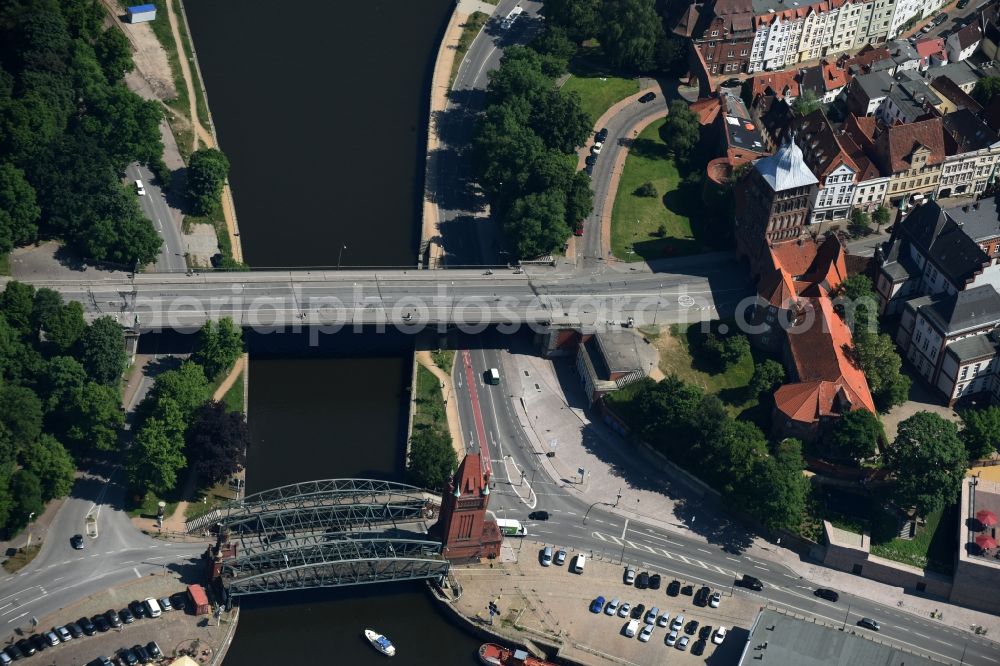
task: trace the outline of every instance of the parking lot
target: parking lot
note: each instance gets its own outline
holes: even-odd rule
[[[732,597],[729,590],[721,590],[718,607],[696,605],[695,596],[702,585],[679,579],[672,589],[673,575],[648,568],[636,567],[637,580],[644,571],[650,576],[660,573],[660,589],[625,584],[626,567],[616,561],[587,559],[582,575],[570,572],[577,553],[568,550],[565,564],[542,566],[541,552],[545,545],[526,540],[521,547],[519,561],[485,566],[454,567],[453,572],[463,586],[462,598],[456,603],[465,615],[489,624],[488,603],[495,600],[501,614],[493,619],[493,629],[516,639],[539,638],[560,645],[560,655],[585,664],[629,663],[633,664],[702,663],[712,657],[712,663],[735,663],[743,648],[749,626],[758,608],[755,602],[743,596]],[[687,636],[688,642],[683,651],[667,644],[671,628],[653,625],[648,642],[640,641],[638,635],[646,624],[645,617],[655,606],[658,618],[667,615],[668,626],[681,614],[684,620],[676,638]],[[644,607],[634,638],[625,635],[632,611],[640,604]],[[613,599],[618,599],[618,610],[625,602],[631,606],[628,617],[605,612]],[[710,640],[719,627],[727,628],[728,634],[720,646]],[[693,654],[692,650],[706,626],[710,627],[701,643],[703,654]],[[604,597],[599,613],[590,612],[597,597]]]

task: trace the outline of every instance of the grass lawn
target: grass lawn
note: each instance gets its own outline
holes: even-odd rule
[[[170,499],[162,498],[151,492],[147,492],[138,504],[133,502],[134,498],[130,497],[128,499],[129,505],[127,509],[128,513],[131,517],[143,517],[156,518],[158,511],[158,502],[162,500],[166,502],[164,513],[165,516],[170,516],[175,510],[179,500],[175,497]],[[180,493],[179,488],[172,492]]]
[[[439,350],[431,352],[432,359],[437,367],[441,368],[446,374],[450,375],[453,367],[456,353],[454,350]]]
[[[241,371],[231,387],[225,394],[222,401],[228,411],[245,412],[244,399],[244,372]]]
[[[42,544],[39,543],[28,548],[18,548],[15,555],[3,561],[2,566],[5,571],[12,574],[15,573],[31,562],[41,550]]]
[[[879,519],[872,528],[871,554],[921,568],[927,568],[950,576],[953,572],[954,555],[958,546],[956,540],[957,507],[950,507],[930,514],[926,518],[926,525],[917,529],[916,536],[909,540],[894,538],[896,534],[896,521],[889,515],[879,511],[887,520]]]
[[[10,276],[10,262],[9,253],[0,253],[0,275]]]
[[[234,499],[237,497],[237,493],[229,488],[227,479],[211,487],[198,490],[195,498],[186,505],[184,513],[186,520],[191,520],[207,513],[221,504]]]
[[[417,371],[416,401],[417,405],[414,420],[414,429],[421,427],[427,427],[436,428],[448,432],[447,419],[439,380],[428,370],[422,366],[418,366]]]
[[[634,79],[626,79],[614,76],[588,73],[571,75],[561,88],[563,92],[575,92],[579,94],[584,112],[588,115],[592,126],[596,124],[599,117],[612,106],[619,101],[639,91],[638,82]]]
[[[702,251],[702,246],[694,237],[689,216],[696,213],[700,201],[689,193],[682,194],[679,189],[680,176],[659,135],[659,130],[665,122],[661,119],[648,126],[633,143],[626,161],[615,200],[611,225],[611,242],[613,254],[623,261],[642,261],[677,255],[695,254]],[[657,190],[657,197],[636,196],[635,191],[646,182],[651,182]]]
[[[449,89],[450,89],[457,75],[458,70],[473,41],[487,21],[489,17],[486,13],[477,11],[470,15],[464,24],[462,24],[462,33],[459,40],[454,58],[449,80]]]
[[[232,245],[226,224],[221,202],[209,215],[200,217],[188,215],[183,218],[182,229],[188,232],[193,224],[210,224],[215,229],[218,245],[223,258],[221,268],[232,270],[246,270],[246,265],[235,261],[232,254]]]

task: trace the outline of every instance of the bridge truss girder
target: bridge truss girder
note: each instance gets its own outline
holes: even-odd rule
[[[251,550],[243,555],[223,563],[221,574],[223,583],[230,596],[259,593],[431,578],[445,575],[451,565],[441,556],[441,543],[428,541],[395,539],[341,539],[328,542],[314,536],[282,542],[280,548]]]
[[[288,536],[317,532],[336,533],[418,520],[422,518],[425,502],[412,500],[406,503],[390,504],[368,504],[324,505],[280,510],[245,516],[223,523],[231,536],[239,536],[242,540],[245,535],[268,535],[279,533]]]
[[[388,481],[372,479],[328,479],[292,484],[249,495],[242,499],[226,502],[207,514],[188,522],[186,526],[189,533],[196,532],[219,523],[225,526],[246,517],[290,509],[337,505],[406,503],[416,501],[426,502],[424,491],[414,486]]]

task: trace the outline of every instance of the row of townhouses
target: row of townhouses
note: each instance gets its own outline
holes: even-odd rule
[[[674,27],[674,33],[689,38],[710,75],[782,69],[801,62],[859,49],[866,44],[881,44],[894,37],[906,25],[929,16],[947,4],[947,0],[710,0],[691,4]]]

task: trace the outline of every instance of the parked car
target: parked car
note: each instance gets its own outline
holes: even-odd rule
[[[735,87],[737,88],[742,86],[742,80],[735,78],[729,78],[722,83],[721,87],[733,88]]]
[[[699,640],[706,640],[710,638],[712,634],[713,629],[711,625],[703,625],[698,634]]]
[[[623,628],[623,632],[626,637],[631,638],[635,636],[639,628],[639,621],[635,619],[630,619],[627,623]]]
[[[654,624],[660,612],[658,607],[653,606],[645,615],[644,622],[647,624]]]
[[[706,640],[697,640],[691,647],[691,651],[692,655],[699,656],[703,654],[707,644]]]
[[[606,602],[605,598],[602,596],[597,596],[592,602],[590,606],[590,611],[593,613],[601,613],[603,609]]]
[[[676,649],[682,651],[686,650],[690,640],[688,636],[681,636],[677,642]]]
[[[170,597],[172,604],[175,610],[184,611],[187,603],[186,593],[180,592],[176,593]],[[559,552],[565,552],[564,550]]]
[[[107,632],[111,627],[110,621],[108,619],[105,615],[97,615],[91,618],[96,630],[102,633]]]
[[[880,631],[880,623],[877,621],[866,617],[862,617],[857,623],[857,625],[875,631]]]
[[[553,560],[553,550],[551,546],[547,546],[542,549],[540,556],[540,562],[542,566],[547,567],[551,565]]]
[[[716,630],[711,642],[717,645],[722,644],[727,634],[727,629],[724,627],[720,627]]]
[[[146,648],[149,653],[154,659],[160,659],[163,655],[158,645],[155,641],[150,641],[146,646]]]
[[[16,661],[26,657],[17,646],[12,644],[4,649],[4,653],[8,655],[8,656],[12,661]]]
[[[597,156],[590,154],[585,158],[585,166],[592,167],[596,162]]]
[[[969,4],[970,0],[959,0],[956,6],[959,9],[964,9]]]
[[[744,573],[738,584],[751,590],[760,591],[763,589],[763,583],[755,577]]]
[[[639,640],[643,642],[648,642],[650,639],[653,631],[654,625],[652,624],[646,624],[642,629],[639,634]]]
[[[82,550],[84,547],[84,539],[81,534],[77,534],[70,538],[71,547],[77,550]]]
[[[548,512],[543,510],[530,512],[528,518],[531,520],[546,521],[550,517]]]
[[[647,103],[654,100],[656,98],[656,94],[652,92],[648,92],[640,97],[638,100],[641,103]]]
[[[626,567],[624,574],[624,583],[628,585],[634,584],[636,576],[636,571],[631,567]]]
[[[163,612],[168,612],[173,610],[173,607],[169,597],[164,597],[159,600],[159,605]]]
[[[628,616],[631,610],[631,605],[627,602],[623,602],[618,610],[618,616],[623,618]]]
[[[721,593],[717,591],[717,592],[713,593],[709,601],[709,606],[712,608],[719,608],[721,601]]]
[[[143,196],[146,194],[143,183],[140,179],[135,180],[135,185],[137,192],[139,196]]]
[[[560,549],[562,550],[557,551],[554,561],[555,565],[563,565],[567,558],[567,551]],[[183,606],[178,607],[176,603],[174,603],[174,607],[179,610],[183,610]]]
[[[145,615],[145,610],[142,602],[136,600],[132,600],[128,605],[128,607],[135,618],[142,619]]]
[[[29,657],[35,654],[36,650],[34,646],[26,639],[19,639],[15,644],[16,648],[21,652],[24,657]]]
[[[649,586],[649,576],[648,572],[641,572],[636,578],[635,583],[635,587],[639,589],[647,589]]]
[[[612,616],[617,612],[621,601],[617,598],[613,598],[607,605],[604,610],[607,615]]]
[[[66,628],[74,639],[82,637],[84,633],[80,626],[77,623],[71,622],[66,625]]]
[[[135,620],[135,615],[127,608],[123,608],[119,613],[121,620],[124,624],[132,624]]]
[[[694,635],[697,631],[700,623],[696,620],[690,620],[686,625],[684,630],[686,634],[690,635]]]
[[[932,21],[932,25],[937,26],[941,25],[948,20],[948,13],[941,13]]]
[[[674,619],[670,628],[675,631],[680,631],[684,624],[685,620],[685,616],[682,614],[678,614]]]
[[[680,582],[674,579],[667,587],[666,591],[667,595],[672,596],[678,596],[681,586]]]
[[[108,657],[101,655],[91,663],[95,666],[114,666],[114,664]]]
[[[42,652],[50,647],[48,643],[45,638],[41,635],[37,634],[32,634],[28,639],[38,652]]]
[[[694,604],[703,607],[707,605],[708,601],[711,591],[707,586],[702,586],[694,596]]]
[[[76,621],[85,635],[89,636],[94,635],[97,630],[93,623],[88,617],[82,617]]]
[[[104,616],[106,620],[112,627],[117,628],[122,626],[122,620],[117,612],[113,610],[109,610],[105,612]]]
[[[574,228],[574,235],[578,237],[583,236],[584,232],[584,226],[582,222],[578,222]]]
[[[603,143],[605,142],[608,136],[608,128],[603,128],[597,132],[595,136],[595,141]]]
[[[638,619],[642,618],[645,612],[645,608],[644,604],[639,603],[632,609],[631,616],[634,619]]]
[[[663,612],[657,619],[656,624],[661,627],[667,627],[669,623],[669,613]]]
[[[73,638],[72,634],[69,631],[65,626],[61,626],[53,629],[53,630],[58,637],[60,642],[67,642]]]
[[[150,663],[153,659],[144,646],[139,644],[137,644],[131,647],[132,652],[136,655],[140,663],[145,664]]]
[[[678,640],[679,635],[677,631],[671,631],[667,636],[666,641],[666,645],[671,647],[675,646]]]
[[[120,648],[117,653],[121,666],[136,666],[138,663],[138,657],[128,648]]]
[[[652,574],[649,579],[649,588],[655,590],[660,589],[661,583],[661,578],[660,574]]]
[[[836,591],[824,588],[819,589],[815,590],[814,595],[832,602],[837,602],[839,599],[839,595]]]

